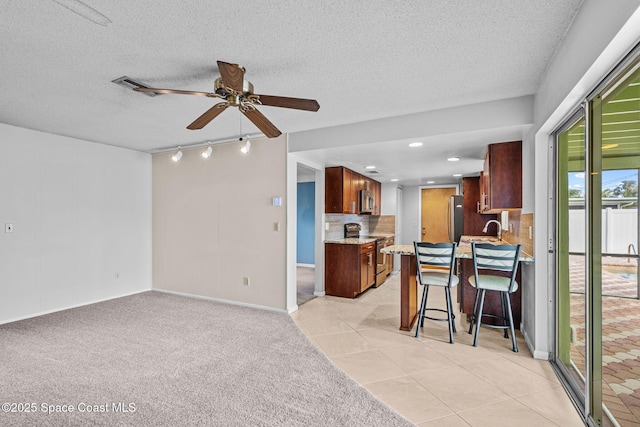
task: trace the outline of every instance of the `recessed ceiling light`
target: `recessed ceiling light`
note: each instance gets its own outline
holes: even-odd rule
[[[459,161],[460,159],[460,157],[455,156],[453,157],[449,157],[447,160],[451,162]]]
[[[424,144],[421,142],[413,142],[409,144],[409,147],[415,148],[416,147],[420,147]]]
[[[366,166],[365,169],[374,169],[377,167],[373,165],[368,165],[370,166]]]
[[[389,180],[392,182],[396,182],[399,180],[396,178],[394,178]]]
[[[460,177],[463,175],[459,173],[456,174],[453,174],[454,177]]]
[[[432,180],[425,182],[428,184],[433,184],[436,182]]]

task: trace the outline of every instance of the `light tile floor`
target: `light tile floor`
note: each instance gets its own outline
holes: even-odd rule
[[[292,317],[309,339],[337,365],[355,380],[408,419],[420,426],[583,426],[580,418],[547,361],[533,359],[518,331],[519,354],[511,352],[511,341],[503,338],[502,331],[485,328],[480,329],[479,347],[473,347],[465,315],[456,316],[457,331],[455,335],[456,344],[449,344],[446,322],[425,321],[425,326],[419,339],[414,338],[415,328],[411,333],[399,331],[399,275],[391,275],[381,287],[369,290],[355,299],[320,297],[304,304]],[[444,307],[444,291],[431,288],[428,305]]]

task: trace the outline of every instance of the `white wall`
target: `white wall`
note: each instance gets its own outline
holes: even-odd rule
[[[412,245],[415,240],[420,240],[420,186],[403,186],[403,219],[403,229],[398,244],[407,245]]]
[[[439,135],[440,136],[473,132],[482,132],[494,129],[519,129],[532,123],[533,115],[533,96],[519,97],[442,109],[331,127],[293,133],[289,135],[289,151],[293,152],[335,147],[408,139],[417,137],[422,138]]]
[[[381,215],[397,215],[397,191],[398,185],[395,183],[381,183],[381,201],[378,202],[381,203]]]
[[[6,322],[151,289],[151,156],[147,154],[0,124],[0,292],[0,323]],[[4,223],[14,223],[14,233],[4,233]]]
[[[200,155],[202,148],[183,150],[184,155],[178,163],[170,161],[171,152],[153,154],[153,288],[253,306],[285,310],[287,303],[286,277],[287,211],[289,203],[297,203],[287,199],[287,157],[285,136],[270,139],[264,138],[252,140],[251,151],[246,155],[239,153],[240,143],[220,144],[213,146],[213,155],[207,160]],[[276,196],[282,198],[282,206],[274,206],[271,199]],[[292,171],[292,184],[296,187],[296,167]],[[248,287],[244,285],[244,277],[251,279]]]

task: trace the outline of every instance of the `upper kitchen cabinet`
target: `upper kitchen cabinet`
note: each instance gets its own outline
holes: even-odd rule
[[[356,214],[358,207],[358,179],[354,177],[354,172],[346,168],[338,166],[339,167],[330,167],[325,169],[325,213],[335,213]]]
[[[483,234],[483,229],[487,221],[493,219],[497,219],[497,215],[493,214],[480,214],[481,210],[480,201],[481,197],[480,188],[480,177],[465,177],[462,181],[463,207],[464,212],[463,227],[463,235],[474,236]]]
[[[381,183],[374,180],[370,180],[371,184],[371,191],[373,195],[375,201],[373,210],[372,215],[379,216],[381,213]]]
[[[363,213],[376,215],[380,215],[381,184],[377,181],[371,179],[351,170],[341,166],[329,167],[325,169],[325,213],[359,214]],[[372,210],[363,210],[362,190],[367,192],[368,199],[364,203],[373,204]]]
[[[494,144],[490,144],[486,150],[483,169],[480,179],[480,213],[499,213],[504,210],[522,209],[522,145],[521,141]]]

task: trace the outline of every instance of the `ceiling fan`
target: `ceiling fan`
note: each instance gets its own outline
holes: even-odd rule
[[[280,131],[257,109],[255,105],[263,105],[311,111],[318,111],[319,105],[316,100],[265,95],[253,94],[253,84],[244,79],[245,70],[242,66],[221,61],[217,61],[220,76],[214,81],[214,92],[204,92],[168,89],[138,87],[133,90],[141,92],[151,92],[161,94],[179,94],[203,96],[224,99],[224,101],[216,104],[186,127],[191,130],[201,129],[205,126],[230,106],[236,107],[259,129],[269,138],[280,136]]]

